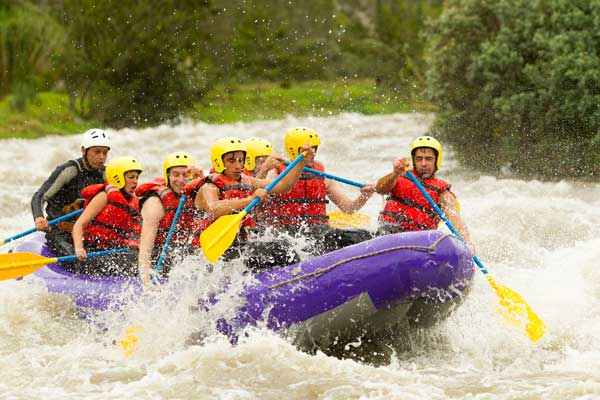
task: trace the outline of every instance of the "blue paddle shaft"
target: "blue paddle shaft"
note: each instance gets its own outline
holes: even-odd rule
[[[302,169],[306,172],[307,172],[334,180],[347,184],[361,188],[362,188],[366,185],[365,184],[354,181],[341,177],[333,175],[307,167],[305,167]],[[289,162],[284,162],[285,165],[289,165]]]
[[[287,168],[280,173],[265,189],[268,194],[271,190],[305,157],[305,153],[301,153],[296,159],[287,166]],[[260,199],[259,197],[255,197],[248,206],[245,207],[244,210],[247,214],[255,206],[259,203]]]
[[[83,209],[79,209],[70,213],[52,220],[48,222],[48,226],[52,226],[58,223],[69,219],[82,213]],[[32,233],[36,232],[37,228],[32,228],[8,238],[4,240],[4,243],[7,243],[28,235]]]
[[[446,224],[453,234],[457,236],[460,239],[466,244],[466,242],[464,239],[447,218],[443,212],[434,201],[419,181],[410,170],[407,170],[407,175],[410,179],[412,181],[434,209],[438,215]],[[476,255],[471,256],[475,262],[484,274],[487,275],[488,273],[487,269],[483,265]]]
[[[86,257],[95,257],[119,253],[125,253],[129,251],[129,248],[120,248],[116,249],[112,249],[95,252],[88,253]],[[76,261],[78,260],[77,256],[73,255],[69,256],[58,257],[56,262],[65,262]]]
[[[186,200],[186,195],[182,193],[182,195],[177,208],[176,213],[171,224],[167,237],[161,251],[160,257],[159,258],[155,269],[157,273],[161,271],[168,249],[169,245],[173,235],[179,218]]]

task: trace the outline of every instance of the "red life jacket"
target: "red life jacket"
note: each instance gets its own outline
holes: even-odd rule
[[[110,249],[124,247],[137,246],[140,232],[141,231],[138,198],[134,195],[128,200],[121,191],[114,186],[106,184],[97,184],[88,186],[82,190],[82,197],[85,199],[84,208],[86,208],[91,200],[99,193],[103,190],[107,193],[107,204],[101,211],[84,229],[84,240],[88,243],[100,248]]]
[[[143,204],[150,196],[158,196],[164,208],[164,215],[159,225],[156,239],[155,240],[155,246],[162,246],[166,241],[167,236],[176,213],[181,197],[173,192],[171,188],[164,185],[165,180],[162,178],[155,178],[154,180],[145,183],[136,188],[136,193],[140,198],[140,210],[143,206]],[[185,202],[172,236],[171,243],[179,246],[191,244],[193,234],[196,229],[194,218],[193,198],[188,197]]]
[[[326,208],[328,202],[326,185],[324,177],[313,174],[304,171],[290,191],[270,197],[268,201],[257,214],[257,219],[268,225],[279,226],[288,226],[319,225],[328,224],[328,218]],[[325,170],[323,164],[315,162],[311,168],[323,172]],[[284,164],[277,167],[278,173],[281,173],[286,167]]]
[[[251,196],[253,192],[251,181],[247,175],[242,174],[240,181],[236,181],[223,174],[214,173],[204,178],[205,181],[196,184],[196,192],[202,184],[211,183],[215,185],[219,190],[219,200],[236,199],[241,199]],[[200,217],[198,223],[200,233],[214,222],[214,218],[208,216],[206,212],[200,210]],[[254,219],[249,213],[244,219],[241,225],[243,235],[246,229],[254,229],[255,226]]]
[[[195,209],[195,199],[199,190],[203,184],[207,182],[207,177],[197,178],[190,181],[185,185],[184,189],[184,193],[188,198],[191,203],[191,207],[194,207],[194,230],[192,242],[192,246],[199,247],[199,234],[196,233],[204,231],[210,224],[207,224],[206,219],[199,217],[202,213],[198,210]]]
[[[405,174],[397,178],[395,187],[389,195],[383,210],[380,214],[379,219],[380,222],[399,225],[406,231],[411,231],[437,229],[440,219],[436,212],[416,186]],[[435,178],[420,180],[425,189],[434,201],[439,207],[439,200],[442,193],[447,190],[452,194],[450,190],[451,185],[441,179]],[[416,172],[412,171],[417,176]]]

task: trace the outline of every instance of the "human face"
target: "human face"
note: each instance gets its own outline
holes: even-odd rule
[[[311,167],[313,164],[314,163],[314,159],[316,156],[318,148],[318,146],[312,146],[312,148],[314,151],[314,156],[311,157],[309,156],[305,158],[306,164],[305,164],[307,167]],[[302,148],[298,148],[298,154],[301,154],[302,152]]]
[[[255,157],[255,167],[254,172],[258,172],[258,171],[262,165],[266,160],[269,157],[266,155],[264,156],[259,156]]]
[[[124,175],[125,180],[125,184],[123,189],[129,196],[133,195],[134,191],[137,186],[140,173],[138,172],[140,171],[126,171]]]
[[[187,167],[183,166],[178,166],[172,167],[168,170],[169,185],[173,191],[177,194],[181,194],[187,182],[187,172],[186,174]]]
[[[87,149],[87,150],[82,147],[82,154],[87,161],[88,166],[95,171],[103,167],[106,161],[109,149],[108,147],[102,146],[94,146]]]
[[[428,179],[432,177],[435,172],[436,154],[434,150],[430,148],[417,148],[414,152],[413,160],[415,169],[419,176],[424,179]]]
[[[223,162],[225,167],[224,174],[230,178],[235,180],[239,180],[241,176],[244,167],[245,159],[245,153],[241,151],[234,152],[230,152],[223,155]]]

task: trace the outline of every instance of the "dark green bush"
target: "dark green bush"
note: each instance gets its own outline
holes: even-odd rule
[[[0,98],[18,89],[18,108],[24,107],[28,100],[34,98],[36,92],[52,84],[58,78],[53,66],[53,58],[62,51],[65,41],[64,29],[55,20],[35,6],[27,2],[12,1],[0,5]],[[14,85],[19,82],[18,88]]]
[[[458,0],[450,3],[441,16],[430,28],[429,68],[428,72],[429,94],[439,111],[432,132],[453,145],[459,157],[467,165],[495,173],[507,165],[519,175],[552,179],[567,177],[600,176],[600,1],[550,0]]]
[[[71,96],[80,107],[79,111],[82,115],[101,119],[107,124],[115,127],[156,124],[177,117],[187,110],[213,83],[213,71],[206,55],[204,45],[207,38],[199,27],[205,20],[207,12],[203,4],[195,1],[168,0],[159,3],[149,2],[124,2],[116,0],[97,1],[93,0],[65,0],[61,12],[64,24],[69,27],[69,43],[63,64],[66,83]]]

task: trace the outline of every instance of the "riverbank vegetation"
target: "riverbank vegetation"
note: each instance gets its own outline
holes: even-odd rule
[[[365,114],[384,114],[400,112],[432,112],[431,104],[415,100],[407,101],[390,91],[381,91],[369,80],[355,80],[353,81],[310,81],[299,83],[290,88],[271,83],[249,84],[238,85],[234,88],[221,86],[217,86],[187,112],[169,123],[176,123],[184,119],[205,121],[211,123],[225,123],[283,118],[287,115],[306,116],[328,116],[346,112],[355,112]],[[37,94],[34,101],[28,102],[22,111],[16,111],[12,104],[14,98],[11,95],[0,101],[0,138],[33,138],[52,134],[57,135],[78,133],[95,126],[101,126],[101,122],[90,119],[84,119],[69,108],[69,97],[65,94],[45,92]]]
[[[123,127],[149,126],[189,118],[218,123],[298,115],[331,115],[346,111],[370,114],[418,110],[437,112],[432,133],[453,146],[464,165],[493,173],[503,168],[523,176],[555,179],[568,176],[600,176],[600,37],[594,33],[600,28],[600,9],[593,2],[501,0],[383,0],[245,1],[223,0],[142,2],[82,0],[5,0],[0,5],[0,137],[33,137],[50,133],[73,133],[90,126]]]

